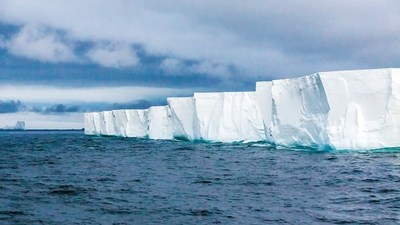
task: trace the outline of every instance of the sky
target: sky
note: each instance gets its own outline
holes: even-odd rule
[[[152,105],[164,105],[168,96],[191,96],[194,92],[217,91],[254,91],[255,81],[295,77],[323,71],[400,67],[400,2],[396,0],[351,0],[345,1],[323,0],[319,1],[303,0],[278,1],[262,0],[239,1],[181,0],[170,1],[152,0],[78,0],[37,0],[33,1],[13,0],[0,0],[0,128],[24,120],[28,129],[58,129],[83,128],[83,112],[117,109],[147,108]]]

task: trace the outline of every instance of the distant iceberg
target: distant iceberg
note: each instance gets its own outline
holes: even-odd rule
[[[23,121],[17,121],[17,123],[13,126],[7,126],[1,129],[2,130],[25,130],[25,122]]]
[[[191,97],[167,98],[168,105],[152,107],[145,110],[117,110],[101,112],[85,113],[85,135],[103,135],[157,139],[183,139],[193,141],[198,140],[216,142],[264,142],[287,147],[300,146],[320,148],[345,149],[353,149],[357,150],[396,147],[400,147],[400,69],[377,69],[373,70],[362,70],[327,72],[322,72],[298,78],[267,81],[261,81],[256,83],[255,91],[243,92],[196,93]]]

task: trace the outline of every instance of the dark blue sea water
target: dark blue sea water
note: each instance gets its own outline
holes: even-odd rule
[[[260,145],[231,145],[98,137],[84,136],[82,132],[0,132],[0,224],[7,224],[400,224],[400,149],[377,152],[327,152],[308,149],[281,149]]]

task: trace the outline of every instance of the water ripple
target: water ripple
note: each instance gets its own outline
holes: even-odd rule
[[[88,137],[79,132],[0,132],[0,224],[397,224],[400,220],[400,153],[399,149],[376,150],[371,152],[331,151],[319,151],[303,148],[288,149],[261,143],[246,143],[229,145],[218,143],[193,143],[178,141],[159,141],[106,137]]]

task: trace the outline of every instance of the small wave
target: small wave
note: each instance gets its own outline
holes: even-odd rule
[[[275,147],[275,146],[269,143],[253,143],[249,145],[252,147],[261,147],[265,148],[263,147],[267,148],[270,148]]]
[[[192,183],[197,184],[209,184],[214,183],[210,180],[197,180],[199,181],[195,181]]]
[[[194,150],[193,146],[179,146],[181,147],[174,148],[174,150],[179,151],[193,151]]]
[[[104,214],[118,215],[131,214],[134,212],[130,209],[122,208],[108,208],[102,207],[101,210]]]
[[[82,188],[71,185],[59,185],[61,186],[57,186],[49,189],[49,194],[58,195],[77,195],[85,192],[88,191]]]
[[[3,211],[0,211],[0,215],[7,215],[11,216],[22,215],[26,215],[28,214],[22,211],[6,210]]]
[[[207,209],[190,209],[190,215],[194,216],[198,216],[205,217],[209,216],[222,214],[221,210],[217,209],[218,208],[214,208],[209,210]]]
[[[363,182],[370,183],[376,183],[381,181],[381,179],[373,178],[368,178],[360,180]]]
[[[102,178],[98,178],[97,181],[102,182],[113,182],[117,180],[115,178],[105,177],[100,177]]]
[[[274,184],[274,182],[270,181],[258,181],[260,182],[254,181],[247,181],[239,184],[242,184],[240,185],[256,186],[260,185],[263,186],[273,186]]]
[[[376,192],[379,193],[384,194],[389,193],[396,193],[400,192],[400,191],[399,189],[395,189],[385,188],[386,189],[381,189]]]
[[[222,180],[221,178],[217,177],[215,178],[200,178],[193,182],[195,184],[209,184],[216,183]]]
[[[400,147],[392,147],[390,148],[386,148],[368,149],[359,149],[361,150],[353,149],[338,149],[334,150],[334,152],[341,153],[356,153],[363,154],[380,153],[400,153]]]

